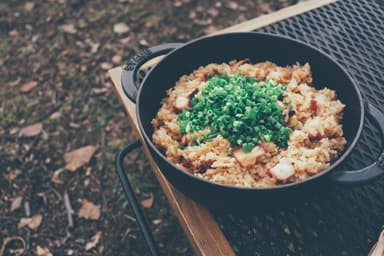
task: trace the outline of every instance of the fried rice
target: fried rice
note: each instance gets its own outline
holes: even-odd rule
[[[154,131],[152,137],[154,143],[170,161],[177,165],[180,169],[207,180],[217,183],[243,187],[262,188],[301,181],[326,169],[342,152],[346,143],[341,123],[344,106],[338,99],[335,91],[324,87],[318,90],[313,87],[310,64],[281,67],[271,62],[264,62],[252,64],[245,60],[219,64],[211,64],[199,68],[190,74],[182,76],[176,83],[174,87],[168,90],[156,117],[152,121]],[[202,90],[210,76],[219,74],[230,75],[242,74],[249,77],[254,77],[263,80],[273,80],[288,87],[283,95],[295,111],[295,115],[288,115],[288,106],[284,103],[284,117],[286,126],[293,130],[289,136],[287,147],[278,147],[274,142],[265,142],[255,146],[250,152],[245,152],[231,145],[230,141],[219,135],[214,139],[198,145],[193,144],[192,138],[204,133],[204,130],[184,134],[180,132],[177,118],[183,109],[188,108],[188,99]]]

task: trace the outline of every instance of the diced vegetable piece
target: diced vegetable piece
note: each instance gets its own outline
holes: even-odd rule
[[[270,174],[274,177],[279,180],[285,180],[292,176],[294,173],[294,169],[292,164],[284,159],[283,159],[281,160],[280,160],[278,164],[277,164],[272,168],[269,169]]]

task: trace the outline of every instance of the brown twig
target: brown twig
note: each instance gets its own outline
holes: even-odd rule
[[[74,213],[74,212],[72,208],[68,193],[66,190],[64,193],[64,202],[67,213],[68,221],[68,225],[71,229],[74,225],[73,218],[72,216]]]

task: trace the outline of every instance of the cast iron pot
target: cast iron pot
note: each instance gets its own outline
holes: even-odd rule
[[[250,32],[252,33],[231,33],[211,36],[202,38],[183,44],[166,44],[153,47],[145,50],[131,59],[123,70],[121,81],[125,93],[136,105],[137,120],[141,132],[153,158],[166,178],[179,190],[198,201],[210,206],[222,208],[265,207],[286,203],[290,203],[309,194],[322,193],[325,187],[333,181],[344,183],[360,183],[375,179],[384,173],[384,153],[372,164],[360,170],[338,172],[337,167],[343,162],[352,151],[361,135],[364,119],[366,113],[375,119],[383,134],[384,128],[384,115],[376,108],[370,104],[364,104],[360,91],[350,76],[339,64],[326,54],[304,43],[285,37],[267,34]],[[346,106],[344,111],[343,128],[347,143],[345,150],[337,160],[327,169],[305,180],[299,182],[267,188],[243,188],[217,184],[194,176],[180,169],[171,162],[156,148],[151,139],[153,131],[151,121],[156,115],[159,109],[161,100],[166,96],[167,89],[171,88],[182,75],[188,74],[199,67],[212,63],[228,62],[235,59],[249,59],[251,63],[270,61],[280,66],[309,63],[312,71],[314,85],[320,88],[325,86],[336,91],[338,97]],[[152,57],[168,53],[157,65],[152,68],[143,81],[139,82],[139,67]],[[116,161],[121,164],[123,157],[129,150],[123,150]],[[121,165],[118,167],[121,180],[125,179]],[[130,145],[130,149],[139,144]]]

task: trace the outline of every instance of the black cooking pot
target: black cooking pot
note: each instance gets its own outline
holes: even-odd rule
[[[219,207],[241,208],[253,206],[262,207],[295,201],[310,194],[321,193],[327,185],[334,181],[342,183],[360,183],[375,179],[384,173],[384,154],[382,153],[376,162],[360,170],[348,171],[341,171],[335,170],[347,157],[352,151],[361,135],[365,113],[372,116],[377,122],[383,134],[384,128],[384,116],[380,111],[370,104],[364,104],[361,94],[355,83],[345,70],[330,57],[322,52],[304,43],[285,37],[260,33],[230,33],[206,37],[183,44],[166,44],[153,47],[145,50],[131,59],[123,70],[121,81],[126,94],[136,105],[137,120],[146,144],[164,176],[179,190],[191,197],[210,206]],[[329,168],[305,180],[289,184],[266,188],[244,188],[217,184],[195,176],[182,170],[171,162],[156,148],[151,139],[153,131],[151,121],[156,115],[160,107],[160,102],[166,95],[166,91],[175,85],[176,81],[183,75],[188,74],[199,67],[212,63],[219,63],[228,62],[235,59],[249,59],[251,63],[270,61],[280,66],[310,63],[313,77],[313,83],[318,89],[325,86],[336,91],[338,97],[346,106],[344,110],[343,125],[344,134],[347,144],[343,153]],[[143,81],[139,82],[139,69],[142,64],[154,57],[168,53],[157,65],[152,68]],[[121,180],[125,180],[121,164],[124,155],[130,151],[126,149],[120,153],[117,160],[119,173]]]

